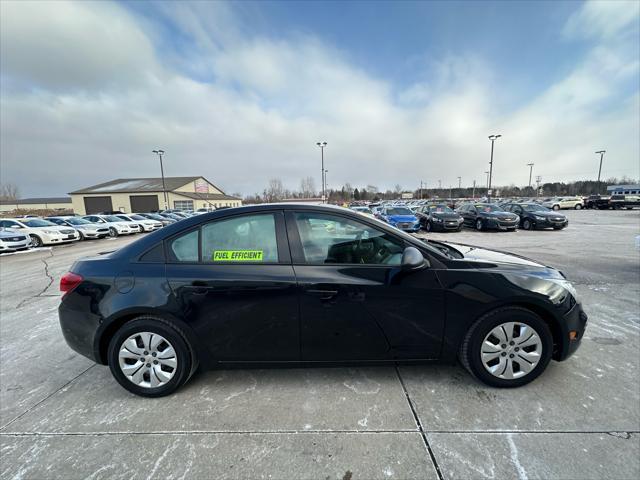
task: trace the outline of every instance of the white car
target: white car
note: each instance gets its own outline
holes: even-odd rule
[[[149,219],[137,214],[116,214],[115,216],[121,219],[126,222],[130,222],[136,224],[140,226],[144,232],[150,232],[162,228],[163,224],[159,221]]]
[[[47,217],[44,219],[62,226],[68,226],[78,231],[81,239],[90,239],[103,238],[109,236],[109,229],[105,226],[100,226],[99,224],[95,224],[77,216],[58,216],[54,217]]]
[[[109,229],[109,235],[112,237],[116,237],[120,235],[126,235],[138,233],[142,230],[137,224],[133,224],[130,222],[126,222],[114,215],[87,215],[81,218],[83,218],[93,223],[98,224]]]
[[[579,210],[583,208],[584,202],[582,198],[576,197],[556,197],[542,203],[542,205],[546,207],[554,210],[567,209],[574,209]]]
[[[38,218],[21,218],[19,219],[4,219],[0,220],[0,227],[8,228],[15,230],[30,237],[32,246],[36,247],[40,247],[44,245],[50,245],[78,241],[81,237],[75,229],[68,227],[59,226],[49,221]]]
[[[18,231],[10,229],[0,228],[0,252],[12,252],[18,250],[24,250],[30,248],[31,244],[31,238],[27,235]]]

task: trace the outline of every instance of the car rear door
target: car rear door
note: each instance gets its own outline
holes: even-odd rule
[[[398,267],[406,244],[402,239],[360,220],[338,214],[299,210],[286,212],[287,227],[300,298],[300,324],[301,358],[308,361],[379,360],[420,358],[437,358],[440,354],[444,321],[444,292],[439,282],[434,267],[407,274]]]
[[[294,361],[300,358],[298,299],[295,277],[288,247],[282,210],[262,212],[226,216],[193,228],[170,239],[164,244],[167,257],[166,275],[180,315],[189,323],[216,361]]]

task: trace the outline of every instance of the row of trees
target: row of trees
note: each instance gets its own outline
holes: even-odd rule
[[[400,198],[403,193],[412,193],[414,199],[425,198],[474,197],[478,198],[487,195],[487,187],[445,188],[429,188],[410,190],[405,189],[397,183],[393,189],[379,190],[377,186],[371,184],[359,187],[353,187],[350,183],[346,183],[339,189],[330,189],[326,192],[329,203],[341,203],[353,201],[371,201],[388,200]],[[617,178],[613,177],[599,183],[594,181],[554,182],[540,184],[540,192],[537,192],[535,187],[520,187],[513,185],[498,187],[494,187],[494,195],[507,196],[562,196],[587,195],[599,193],[606,194],[608,185],[635,184],[639,181],[627,177]],[[315,183],[313,177],[306,177],[300,180],[300,186],[298,190],[287,189],[280,178],[272,178],[262,193],[257,193],[244,197],[244,203],[255,203],[274,202],[289,199],[305,199],[320,198],[322,193],[315,189]]]
[[[15,200],[19,198],[19,189],[15,184],[11,183],[2,183],[0,186],[0,200],[11,201]]]

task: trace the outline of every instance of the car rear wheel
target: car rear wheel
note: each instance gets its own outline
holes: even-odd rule
[[[173,325],[165,320],[153,317],[141,317],[126,324],[118,330],[109,343],[108,352],[108,362],[112,374],[121,386],[135,394],[147,397],[159,397],[173,393],[190,378],[195,362],[193,351],[185,335]]]
[[[483,223],[481,219],[477,219],[475,224],[476,228],[478,231],[482,231],[483,229]]]
[[[574,208],[575,210],[579,210],[582,209],[582,205],[578,204],[576,204]]]
[[[119,235],[117,231],[114,227],[110,227],[109,230],[109,236],[114,238],[119,236],[117,235]]]
[[[43,242],[41,238],[36,235],[32,235],[34,234],[30,235],[31,241],[31,246],[35,248],[41,247],[43,246]]]
[[[530,230],[532,227],[531,221],[527,219],[526,218],[523,222],[522,227],[523,225],[523,229],[528,230]]]
[[[553,205],[553,210],[557,211],[558,210],[560,209],[560,206],[558,205]]]
[[[426,230],[427,232],[431,232],[433,227],[432,226],[431,222],[429,220],[426,224]]]
[[[529,310],[519,307],[507,307],[498,309],[483,316],[469,329],[462,343],[459,356],[462,364],[473,376],[489,386],[506,388],[522,386],[534,380],[545,370],[552,356],[553,338],[548,325],[537,315]]]

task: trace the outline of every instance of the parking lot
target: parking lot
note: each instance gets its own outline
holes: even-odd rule
[[[66,347],[57,320],[58,279],[79,257],[117,248],[135,239],[122,237],[42,249],[0,257],[0,429],[2,478],[315,478],[330,479],[445,478],[572,478],[640,478],[640,254],[634,245],[640,232],[640,211],[581,211],[565,211],[571,222],[563,231],[546,231],[431,233],[429,237],[505,250],[530,257],[559,268],[574,283],[590,319],[581,349],[565,363],[552,362],[546,372],[531,384],[518,389],[504,390],[489,388],[472,379],[461,367],[444,365],[381,367],[264,369],[201,372],[173,396],[156,399],[136,397],[117,385],[107,367],[95,365]]]

